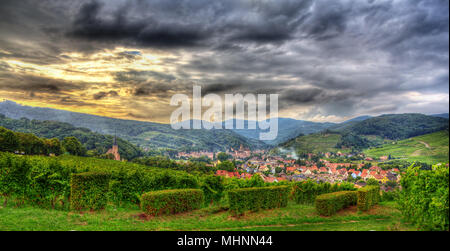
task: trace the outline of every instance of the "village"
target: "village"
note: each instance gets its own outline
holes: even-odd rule
[[[383,156],[375,160],[362,154],[347,154],[339,152],[335,153],[308,153],[303,158],[299,157],[293,152],[285,154],[275,154],[265,150],[252,151],[241,146],[239,149],[231,149],[225,152],[235,164],[234,170],[221,170],[220,165],[221,161],[215,157],[218,153],[205,151],[199,152],[181,152],[176,156],[181,159],[206,157],[212,161],[210,165],[218,167],[216,175],[227,177],[244,178],[250,178],[255,174],[261,175],[265,182],[298,181],[306,180],[310,179],[319,182],[340,183],[345,181],[352,182],[358,187],[364,186],[367,179],[375,179],[381,184],[394,184],[398,182],[400,178],[400,170],[397,168],[387,168],[378,166],[389,159],[389,156]]]

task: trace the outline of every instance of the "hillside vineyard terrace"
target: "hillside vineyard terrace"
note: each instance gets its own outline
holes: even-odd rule
[[[193,86],[192,111],[193,118],[191,127],[191,106],[189,97],[185,94],[176,94],[172,96],[170,106],[180,106],[172,112],[170,119],[171,127],[176,130],[181,129],[223,129],[223,124],[226,129],[257,129],[257,125],[260,130],[265,130],[259,133],[259,140],[275,140],[278,134],[278,94],[269,94],[270,106],[270,111],[268,117],[266,112],[267,106],[266,104],[267,98],[266,94],[253,94],[249,93],[244,95],[240,94],[224,94],[224,102],[222,102],[222,97],[214,93],[210,93],[201,98],[201,86]],[[247,128],[245,128],[245,104],[247,107],[247,115],[248,121]],[[202,107],[209,107],[202,115]],[[225,110],[225,120],[222,119],[223,115],[223,110]],[[234,128],[234,118],[236,118],[236,128]]]

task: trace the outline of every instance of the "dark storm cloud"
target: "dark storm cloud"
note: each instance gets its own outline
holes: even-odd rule
[[[323,93],[323,90],[318,88],[303,88],[305,89],[295,90],[291,90],[284,92],[280,99],[281,99],[286,102],[301,103],[299,104],[306,103],[310,103],[316,101],[319,96],[319,95]]]
[[[309,14],[307,11],[314,2],[310,0],[305,1],[247,2],[237,0],[216,2],[202,0],[200,1],[134,1],[118,6],[110,12],[103,11],[105,4],[98,1],[92,1],[82,5],[75,17],[67,35],[73,37],[91,41],[111,42],[161,48],[181,48],[201,46],[206,47],[230,48],[239,43],[278,43],[293,39],[296,31],[301,24],[306,21]],[[328,30],[319,25],[312,28],[311,32],[318,33],[317,29]],[[336,24],[331,20],[329,26]]]
[[[93,97],[95,100],[99,100],[104,98],[107,97],[112,97],[119,96],[117,92],[115,91],[111,91],[107,92],[99,92],[93,95]]]
[[[148,79],[161,80],[169,82],[175,80],[176,78],[172,75],[154,71],[139,71],[131,70],[129,71],[116,73],[114,78],[119,82],[144,82],[148,80]]]
[[[67,92],[81,91],[85,88],[84,85],[76,84],[67,81],[51,79],[43,77],[39,77],[31,75],[23,75],[15,74],[17,75],[12,75],[8,78],[3,79],[0,83],[0,90],[8,90],[25,92],[42,93],[48,93],[57,94]]]
[[[435,113],[448,112],[448,107],[439,108],[443,103],[448,105],[449,1],[442,0],[365,1],[361,0],[255,1],[213,1],[207,0],[187,1],[145,0],[127,1],[122,0],[98,1],[84,0],[70,1],[42,1],[13,1],[0,5],[0,60],[18,60],[39,64],[72,62],[65,52],[80,52],[86,55],[107,48],[131,46],[135,49],[112,56],[110,60],[125,59],[132,63],[140,58],[146,49],[168,52],[174,57],[163,58],[164,70],[136,70],[132,69],[111,73],[116,82],[114,88],[124,88],[136,99],[153,98],[167,99],[174,93],[191,93],[193,83],[202,85],[202,93],[280,93],[280,108],[287,110],[309,107],[303,116],[349,116],[361,113],[383,113],[408,111],[414,107],[419,113],[437,109]],[[11,73],[10,65],[0,61],[0,85],[2,89],[32,90],[57,93],[80,88],[66,83],[23,81]],[[411,95],[429,95],[429,101],[416,101]],[[106,92],[97,92],[92,99],[106,98]]]
[[[149,81],[151,82],[142,83],[133,88],[132,94],[137,97],[150,97],[165,98],[165,99],[169,98],[176,93],[180,93],[189,94],[192,92],[192,83],[180,82],[175,82],[170,84],[163,82],[159,82]]]
[[[72,30],[67,34],[70,36],[97,41],[117,42],[124,41],[134,42],[140,45],[162,47],[183,47],[194,46],[206,38],[206,33],[197,27],[180,23],[161,23],[149,16],[145,20],[132,21],[126,20],[127,9],[118,9],[113,15],[111,20],[102,19],[99,15],[102,5],[97,0],[82,6],[75,19]]]

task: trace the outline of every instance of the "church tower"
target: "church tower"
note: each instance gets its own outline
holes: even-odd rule
[[[113,154],[115,160],[121,161],[120,160],[120,155],[118,150],[118,146],[117,141],[116,134],[115,132],[113,144],[111,149],[108,150],[106,154]]]

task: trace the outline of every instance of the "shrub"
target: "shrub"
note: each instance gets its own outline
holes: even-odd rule
[[[178,189],[176,190],[166,190],[150,192],[143,194],[141,200],[141,207],[143,211],[147,214],[152,215],[160,215],[173,214],[188,211],[194,210],[199,208],[203,205],[204,201],[204,196],[202,190],[198,189]]]
[[[413,223],[420,228],[426,230],[449,230],[449,168],[443,165],[433,166],[431,170],[422,170],[418,167],[413,165],[408,168],[402,176],[401,183],[402,190],[400,192],[398,200],[401,212],[405,219]]]
[[[376,179],[372,178],[369,178],[366,182],[367,186],[378,186],[379,184],[379,183]]]
[[[24,203],[30,189],[30,175],[31,165],[26,159],[18,157],[8,153],[0,153],[0,194],[5,197],[5,206],[9,197],[16,197]]]
[[[380,201],[396,201],[398,198],[399,194],[399,190],[394,190],[390,191],[383,191],[380,198]]]
[[[146,192],[158,190],[194,188],[199,188],[199,177],[182,171],[167,170],[159,168],[149,167],[127,162],[93,158],[89,158],[66,155],[56,157],[34,156],[24,156],[0,152],[0,196],[3,196],[5,205],[12,199],[21,203],[25,202],[40,206],[65,209],[69,207],[70,187],[72,173],[81,173],[85,172],[106,173],[110,175],[110,189],[108,194],[108,201],[116,204],[129,203],[139,204],[141,195]]]
[[[107,202],[107,195],[109,188],[109,183],[110,175],[105,173],[85,172],[86,173],[72,174],[70,186],[71,186],[71,195],[70,204],[72,210],[77,210],[88,209],[95,210],[102,209],[106,206]]]
[[[317,196],[315,200],[315,206],[317,211],[320,215],[329,216],[335,214],[338,210],[342,209],[351,205],[355,205],[357,201],[356,191],[341,191],[332,193],[324,194]]]
[[[357,192],[357,205],[358,211],[366,211],[368,210],[378,203],[380,199],[380,187],[378,186],[370,186],[370,185],[359,189]]]
[[[301,182],[297,182],[293,185],[292,194],[292,198],[296,203],[301,204],[314,204],[315,200],[318,195],[335,192],[342,191],[351,191],[356,190],[353,184],[349,183],[334,184],[326,183],[317,183],[310,180]]]
[[[235,189],[228,191],[227,196],[228,194],[229,210],[234,214],[241,214],[247,211],[256,211],[262,209],[267,209],[287,206],[288,198],[290,187],[288,186],[272,186],[268,187],[259,187],[247,188]]]
[[[224,190],[225,188],[224,184],[223,177],[214,175],[209,175],[204,177],[201,186],[202,189],[205,197],[205,204],[209,204],[215,202],[219,202],[222,198],[224,194]]]

